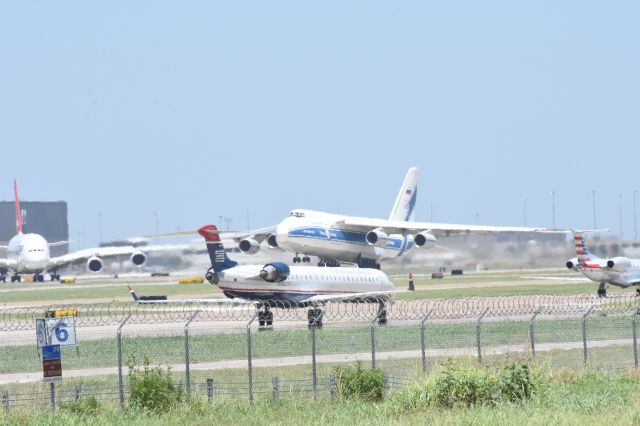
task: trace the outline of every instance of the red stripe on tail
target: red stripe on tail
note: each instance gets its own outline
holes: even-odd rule
[[[18,192],[17,181],[14,177],[14,191],[15,197],[16,219],[16,224],[17,234],[22,234],[22,214],[20,206],[19,197]]]

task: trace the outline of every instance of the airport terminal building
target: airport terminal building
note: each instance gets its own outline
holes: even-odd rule
[[[22,211],[23,223],[23,232],[28,233],[37,233],[43,236],[48,242],[69,241],[68,210],[66,201],[54,201],[50,202],[40,201],[24,201],[20,200],[20,206]],[[0,245],[7,245],[9,240],[16,235],[15,205],[14,201],[0,201]],[[65,254],[69,251],[68,245],[51,247],[51,256],[57,256]]]

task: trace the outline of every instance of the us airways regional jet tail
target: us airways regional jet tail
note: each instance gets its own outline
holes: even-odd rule
[[[398,194],[388,219],[349,216],[302,209],[293,210],[275,229],[269,229],[264,233],[254,232],[239,243],[241,249],[252,247],[255,251],[259,246],[258,242],[267,238],[270,246],[278,246],[296,253],[293,262],[310,262],[309,254],[320,258],[320,266],[338,266],[340,262],[355,263],[360,267],[379,268],[381,260],[396,257],[415,247],[427,249],[435,245],[438,237],[456,234],[510,232],[525,232],[550,231],[539,228],[467,225],[410,221],[417,198],[418,169],[414,167],[409,169]],[[304,254],[302,258],[297,254]]]
[[[583,235],[585,231],[573,231],[574,242],[577,256],[567,261],[566,265],[569,269],[580,272],[585,276],[591,280],[600,283],[597,293],[599,297],[606,297],[606,285],[608,284],[624,288],[640,285],[640,259],[632,259],[625,257],[616,257],[609,259],[603,259],[591,254],[585,244]],[[636,291],[640,296],[640,288]]]
[[[42,235],[31,233],[23,233],[22,213],[18,193],[17,183],[14,178],[14,185],[16,216],[16,226],[17,234],[9,242],[8,246],[0,246],[7,250],[8,258],[0,258],[0,281],[6,282],[6,272],[13,272],[10,282],[21,281],[21,274],[33,274],[34,281],[44,281],[43,272],[49,272],[52,281],[60,278],[58,270],[70,264],[82,262],[86,262],[87,268],[92,272],[99,272],[103,265],[102,257],[130,255],[130,259],[133,264],[140,266],[146,261],[146,254],[133,247],[108,247],[83,250],[57,257],[50,258],[50,247],[68,244],[67,241],[48,243]]]

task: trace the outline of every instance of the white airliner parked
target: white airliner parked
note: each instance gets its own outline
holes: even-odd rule
[[[424,249],[432,248],[437,243],[437,237],[455,234],[508,232],[535,232],[545,230],[538,228],[468,225],[419,222],[410,221],[416,201],[417,191],[418,169],[414,167],[409,169],[398,194],[389,218],[381,219],[349,216],[302,209],[292,210],[287,218],[274,228],[268,228],[239,235],[225,235],[225,238],[240,239],[239,246],[242,251],[250,253],[257,252],[262,241],[266,239],[270,247],[280,247],[296,253],[293,262],[309,262],[309,254],[321,258],[320,266],[337,266],[339,262],[354,263],[361,267],[379,268],[381,260],[399,256],[415,246]],[[298,254],[304,254],[301,260]]]
[[[130,255],[130,259],[133,264],[140,266],[146,261],[145,253],[133,247],[109,247],[88,249],[56,257],[50,258],[50,247],[69,244],[66,240],[49,244],[43,236],[33,233],[23,233],[22,220],[22,212],[20,205],[16,180],[14,178],[14,186],[16,213],[16,223],[17,235],[10,239],[8,246],[0,246],[7,250],[8,258],[0,258],[0,281],[6,282],[6,273],[12,271],[11,282],[21,281],[21,274],[33,274],[33,281],[44,281],[43,272],[49,272],[52,281],[60,278],[59,269],[70,264],[85,261],[88,269],[92,272],[99,272],[103,265],[102,257]]]
[[[630,259],[626,257],[616,257],[609,259],[603,259],[589,253],[584,241],[583,232],[574,231],[573,234],[577,256],[569,260],[566,264],[567,268],[580,272],[585,276],[591,280],[600,283],[597,293],[599,297],[606,297],[606,285],[609,284],[624,288],[640,285],[640,259]],[[636,291],[640,296],[640,288]]]

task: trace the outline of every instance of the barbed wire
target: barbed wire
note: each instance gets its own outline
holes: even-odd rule
[[[197,321],[231,321],[246,322],[254,318],[258,309],[264,310],[265,305],[270,306],[274,321],[308,321],[309,309],[316,308],[322,309],[324,321],[371,321],[381,313],[380,309],[383,305],[388,320],[422,320],[427,316],[431,319],[456,319],[475,318],[482,314],[495,317],[506,316],[531,315],[535,313],[565,315],[581,313],[591,308],[604,312],[616,313],[640,308],[640,298],[634,293],[622,293],[603,298],[592,295],[542,295],[401,300],[392,301],[369,299],[364,303],[331,302],[304,307],[279,301],[271,301],[260,303],[241,301],[234,303],[227,301],[217,303],[195,301],[187,303],[129,303],[115,302],[104,304],[67,304],[42,307],[10,307],[0,308],[0,331],[33,329],[35,319],[57,316],[76,315],[78,326],[95,326],[117,324],[129,316],[132,323],[160,323],[185,321],[197,312]]]

